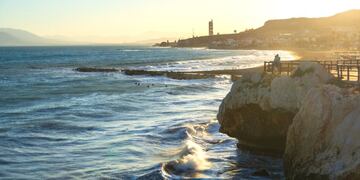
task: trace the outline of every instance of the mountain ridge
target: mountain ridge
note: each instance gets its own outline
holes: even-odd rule
[[[262,34],[266,31],[276,31],[274,30],[283,31],[287,31],[296,29],[299,30],[307,29],[312,30],[328,30],[334,27],[338,27],[345,26],[353,28],[360,30],[360,10],[350,10],[343,12],[339,13],[332,16],[325,17],[311,18],[301,17],[297,18],[279,19],[270,20],[266,21],[262,27],[255,29],[255,31],[260,31]]]
[[[31,32],[25,30],[10,28],[0,28],[0,46],[49,46],[66,45],[70,45],[87,44],[85,43],[79,43],[68,41],[59,40],[50,38],[42,37]]]
[[[48,45],[55,44],[58,42],[57,41],[44,38],[24,30],[9,28],[0,28],[0,46],[17,46],[36,45]]]

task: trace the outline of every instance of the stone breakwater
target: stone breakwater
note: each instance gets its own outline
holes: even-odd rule
[[[203,72],[182,72],[162,71],[141,70],[133,69],[125,69],[105,68],[84,67],[80,67],[73,70],[80,72],[100,72],[104,73],[109,72],[121,72],[125,74],[126,75],[134,76],[135,75],[156,76],[164,76],[169,78],[181,80],[196,79],[201,79],[214,78],[215,74]]]
[[[117,72],[121,72],[125,74],[125,75],[134,76],[140,75],[147,76],[162,76],[167,77],[173,79],[181,80],[202,79],[215,78],[216,76],[225,75],[230,75],[232,79],[237,79],[242,75],[251,72],[259,72],[263,69],[260,67],[258,67],[246,69],[216,70],[202,71],[191,71],[187,72],[175,71],[157,71],[153,70],[133,69],[123,69],[109,68],[87,67],[78,67],[80,68],[75,68],[74,71],[87,73],[92,72],[108,73]]]
[[[334,78],[318,64],[314,63],[304,62],[289,76],[275,76],[256,73],[245,75],[239,80],[235,82],[220,106],[217,118],[221,126],[220,131],[239,140],[239,146],[265,152],[273,152],[284,155],[285,176],[289,179],[314,178],[336,179],[359,178],[360,166],[360,138],[359,134],[360,128],[360,96],[349,89],[342,89],[333,85]]]

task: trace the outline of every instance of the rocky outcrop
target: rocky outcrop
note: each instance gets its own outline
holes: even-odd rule
[[[342,89],[328,83],[332,82],[332,78],[320,65],[311,63],[304,63],[288,77],[274,77],[267,75],[254,74],[243,77],[234,84],[231,90],[222,103],[219,110],[218,117],[222,132],[238,139],[241,146],[250,147],[256,150],[270,150],[280,152],[285,149],[284,156],[284,164],[286,179],[360,179],[360,93],[352,89]]]
[[[121,72],[122,72],[126,75],[130,75],[131,76],[136,75],[157,76],[164,76],[170,78],[179,80],[200,79],[214,78],[216,74],[211,74],[196,72],[197,73],[191,72],[182,72],[162,71],[153,71],[149,70],[133,69],[122,69]],[[104,68],[84,67],[80,67],[73,70],[80,72],[119,72],[120,70],[113,68]]]
[[[268,151],[283,152],[285,145],[288,128],[292,122],[295,115],[300,108],[303,102],[303,98],[309,90],[322,84],[325,84],[332,79],[331,75],[324,70],[318,63],[300,63],[299,68],[294,71],[291,77],[284,76],[276,77],[259,73],[253,74],[245,75],[239,80],[234,83],[230,91],[221,104],[217,118],[221,126],[220,131],[238,139],[239,145],[254,149]]]
[[[360,96],[346,90],[330,85],[312,89],[304,99],[303,104],[294,119],[292,124],[289,129],[287,137],[286,150],[284,156],[284,163],[286,178],[291,179],[360,179]]]
[[[150,70],[132,69],[123,69],[122,72],[127,75],[139,75],[158,76],[163,76],[174,79],[181,80],[198,79],[202,79],[213,78],[216,76],[213,74],[200,73],[188,72],[181,72],[163,71],[154,71]]]
[[[74,71],[83,72],[117,72],[120,70],[113,68],[102,68],[86,67],[80,67],[73,70],[76,70]]]

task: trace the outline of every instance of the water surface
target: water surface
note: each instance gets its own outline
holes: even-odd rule
[[[79,66],[96,67],[134,68],[144,69],[182,71],[244,68],[261,65],[264,60],[271,60],[276,51],[239,51],[196,49],[180,49],[131,46],[75,46],[73,47],[4,47],[0,49],[0,177],[10,179],[90,179],[107,178],[111,179],[186,178],[236,178],[263,179],[263,177],[251,176],[254,171],[264,168],[272,173],[271,178],[283,178],[282,159],[257,155],[236,149],[236,140],[219,133],[219,125],[215,119],[218,107],[231,86],[231,82],[228,77],[218,77],[214,79],[192,80],[175,80],[164,77],[128,76],[121,73],[82,73],[72,70]],[[287,52],[280,52],[284,59],[291,58],[291,54]]]

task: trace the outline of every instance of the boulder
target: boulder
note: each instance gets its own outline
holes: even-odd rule
[[[298,68],[294,71],[290,77],[286,76],[276,76],[265,74],[254,73],[245,75],[239,80],[234,83],[230,91],[221,103],[217,117],[221,126],[220,131],[238,139],[241,146],[259,150],[277,152],[281,153],[285,150],[286,137],[288,128],[292,122],[293,118],[303,103],[303,98],[310,89],[328,83],[333,77],[321,67],[318,63],[305,62],[300,64]]]
[[[288,131],[286,147],[284,158],[285,176],[290,179],[360,179],[360,96],[347,90],[341,89],[332,85],[327,85],[320,87],[311,89],[307,94],[299,111],[296,115]]]

